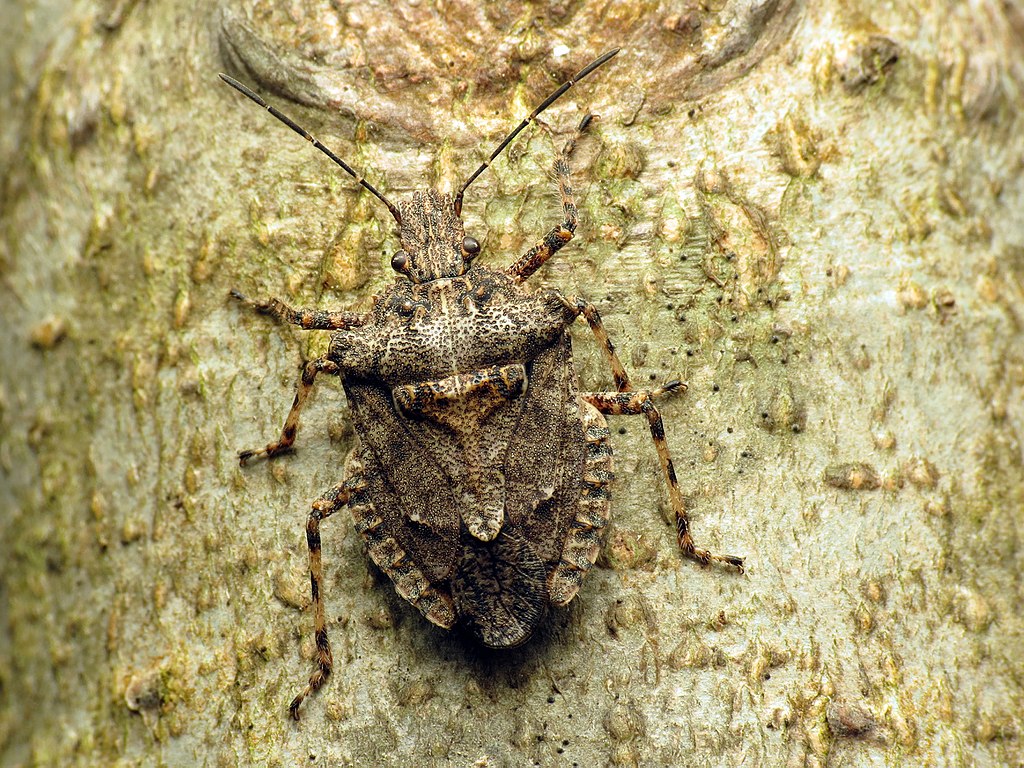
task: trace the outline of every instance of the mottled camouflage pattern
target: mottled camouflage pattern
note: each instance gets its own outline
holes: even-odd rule
[[[305,689],[290,704],[294,718],[304,698],[323,684],[333,667],[322,593],[320,522],[347,506],[374,562],[389,576],[399,594],[433,623],[448,630],[461,623],[485,646],[508,649],[529,640],[550,608],[570,603],[596,559],[609,515],[612,454],[604,413],[647,417],[668,485],[682,554],[704,563],[715,559],[741,568],[743,560],[695,549],[654,397],[683,387],[677,380],[655,390],[635,392],[592,304],[551,291],[532,292],[522,283],[573,237],[578,220],[567,164],[578,137],[591,121],[589,114],[555,160],[554,171],[562,201],[563,219],[504,272],[472,264],[480,245],[464,234],[460,196],[422,190],[396,207],[376,191],[398,220],[401,248],[391,262],[401,276],[378,297],[368,315],[293,309],[275,299],[258,304],[233,291],[233,296],[264,313],[305,328],[334,330],[327,356],[307,363],[280,438],[259,450],[240,452],[241,463],[286,452],[294,443],[300,410],[319,372],[341,377],[360,444],[347,464],[345,479],[314,502],[306,525],[316,642],[316,666]],[[579,392],[568,328],[581,315],[589,323],[613,372],[616,392]],[[537,109],[510,138],[565,89],[567,84]],[[315,144],[315,140],[275,110],[270,110]],[[613,52],[590,64],[583,74],[610,58]]]
[[[550,604],[566,605],[598,555],[601,532],[607,523],[611,457],[606,423],[599,412],[579,398],[568,329],[580,311],[556,291],[532,293],[512,275],[472,265],[460,246],[465,235],[450,196],[428,191],[401,205],[405,277],[381,294],[362,326],[334,335],[325,361],[338,366],[359,438],[358,460],[349,466],[365,489],[351,509],[372,559],[392,578],[399,593],[435,624],[449,629],[461,620],[485,646],[512,647],[528,640]]]

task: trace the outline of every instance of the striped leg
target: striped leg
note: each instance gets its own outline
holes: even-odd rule
[[[604,356],[612,371],[613,378],[617,391],[622,392],[631,391],[632,387],[627,373],[617,354],[616,350],[607,333],[596,307],[588,301],[579,297],[573,297],[565,300],[568,305],[576,310],[586,320],[598,343]]]
[[[578,213],[570,178],[569,159],[578,141],[593,119],[593,115],[587,114],[581,121],[573,135],[556,158],[554,165],[554,173],[556,177],[563,210],[563,221],[551,229],[541,240],[507,268],[506,272],[518,282],[524,282],[552,256],[573,238],[578,220]]]
[[[230,293],[232,297],[263,315],[268,315],[279,321],[299,326],[306,330],[342,330],[363,326],[366,320],[356,313],[347,311],[328,311],[312,309],[294,309],[276,298],[272,298],[265,302],[257,302],[249,299],[233,288]]]
[[[662,468],[668,484],[670,502],[675,514],[678,544],[684,556],[705,565],[713,561],[736,567],[742,572],[744,558],[732,555],[717,555],[695,547],[690,531],[689,519],[678,483],[665,435],[662,417],[651,398],[685,388],[682,382],[675,380],[655,390],[630,392],[581,393],[580,397],[605,415],[643,415],[647,418]]]
[[[361,474],[346,480],[325,493],[313,503],[306,525],[311,593],[314,616],[314,627],[316,646],[315,667],[304,690],[291,701],[289,711],[293,719],[299,720],[299,708],[304,699],[322,686],[333,670],[333,657],[327,633],[324,603],[322,596],[322,571],[320,522],[343,508],[364,485]]]
[[[325,358],[320,358],[309,362],[305,366],[289,413],[286,419],[280,438],[276,441],[268,444],[262,449],[240,451],[238,455],[240,464],[244,466],[249,460],[261,458],[271,458],[290,450],[296,436],[299,420],[300,411],[308,397],[317,375],[322,372],[338,375],[339,369],[335,363]]]
[[[633,392],[629,378],[604,327],[599,314],[593,305],[578,297],[567,300],[570,305],[575,307],[588,323],[611,369],[617,390],[613,393],[582,393],[581,397],[595,406],[601,413],[611,415],[645,415],[648,420],[652,436],[668,486],[670,501],[676,520],[677,540],[683,555],[704,564],[714,561],[734,566],[742,572],[743,558],[731,555],[715,555],[695,547],[690,532],[690,524],[684,501],[680,490],[665,435],[663,422],[660,413],[651,398],[675,391],[685,390],[686,385],[676,380],[671,381],[662,387],[648,391]]]

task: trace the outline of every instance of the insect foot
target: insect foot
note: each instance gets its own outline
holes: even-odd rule
[[[682,554],[701,563],[717,562],[742,569],[742,557],[713,554],[695,547],[655,399],[686,388],[675,379],[653,390],[634,390],[592,303],[551,290],[531,290],[523,283],[573,238],[579,218],[570,178],[570,159],[578,140],[594,123],[589,113],[555,158],[553,169],[561,201],[561,220],[504,271],[476,264],[481,242],[466,233],[461,216],[465,190],[538,115],[574,85],[617,55],[614,49],[597,58],[556,89],[508,134],[454,195],[425,189],[396,205],[304,129],[239,82],[223,74],[222,79],[314,145],[386,206],[396,223],[400,248],[390,261],[399,278],[380,293],[368,314],[293,308],[275,298],[257,303],[232,290],[233,298],[257,312],[304,329],[333,331],[327,355],[306,363],[279,438],[262,448],[239,453],[240,463],[277,456],[292,449],[302,408],[320,373],[338,377],[346,395],[358,442],[346,464],[343,480],[313,503],[306,525],[315,643],[315,665],[307,683],[288,708],[297,720],[303,700],[322,686],[334,668],[322,590],[321,522],[346,507],[371,559],[388,575],[398,593],[432,623],[447,630],[462,625],[485,646],[508,649],[528,641],[550,609],[568,605],[597,559],[608,520],[613,457],[606,415],[646,417],[667,484]],[[569,328],[582,314],[612,371],[614,392],[578,391]]]

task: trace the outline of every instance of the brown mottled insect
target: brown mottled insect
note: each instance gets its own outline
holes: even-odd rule
[[[402,276],[382,293],[366,316],[344,311],[295,310],[275,299],[260,303],[232,294],[261,313],[304,328],[334,331],[327,355],[306,364],[280,438],[261,449],[240,452],[241,463],[286,452],[294,443],[300,411],[319,373],[335,374],[343,382],[359,442],[347,465],[345,479],[314,502],[306,524],[316,644],[316,666],[305,689],[291,702],[290,712],[297,720],[303,699],[322,685],[333,668],[322,594],[320,522],[347,506],[374,562],[391,578],[398,593],[433,623],[448,630],[461,622],[484,646],[510,648],[529,640],[550,606],[568,605],[597,557],[609,515],[612,452],[605,415],[641,415],[647,419],[667,483],[682,554],[701,563],[717,561],[742,569],[743,559],[696,549],[654,397],[685,388],[678,380],[652,390],[634,391],[593,304],[552,291],[531,292],[522,284],[573,237],[578,221],[567,161],[592,117],[587,114],[554,163],[564,219],[503,272],[473,264],[481,249],[477,240],[465,234],[461,213],[464,191],[523,129],[571,87],[614,56],[618,49],[603,54],[558,88],[522,121],[453,195],[426,189],[396,206],[311,135],[243,85],[222,73],[221,78],[311,142],[387,206],[397,223],[401,247],[390,264]],[[568,328],[581,314],[590,326],[612,370],[616,392],[578,392]]]

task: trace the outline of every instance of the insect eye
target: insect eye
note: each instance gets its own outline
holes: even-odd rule
[[[403,273],[407,271],[409,262],[409,255],[403,250],[399,250],[392,256],[391,265],[395,271]]]
[[[471,256],[474,256],[480,252],[480,244],[474,237],[466,236],[463,241],[462,247],[465,252]]]

